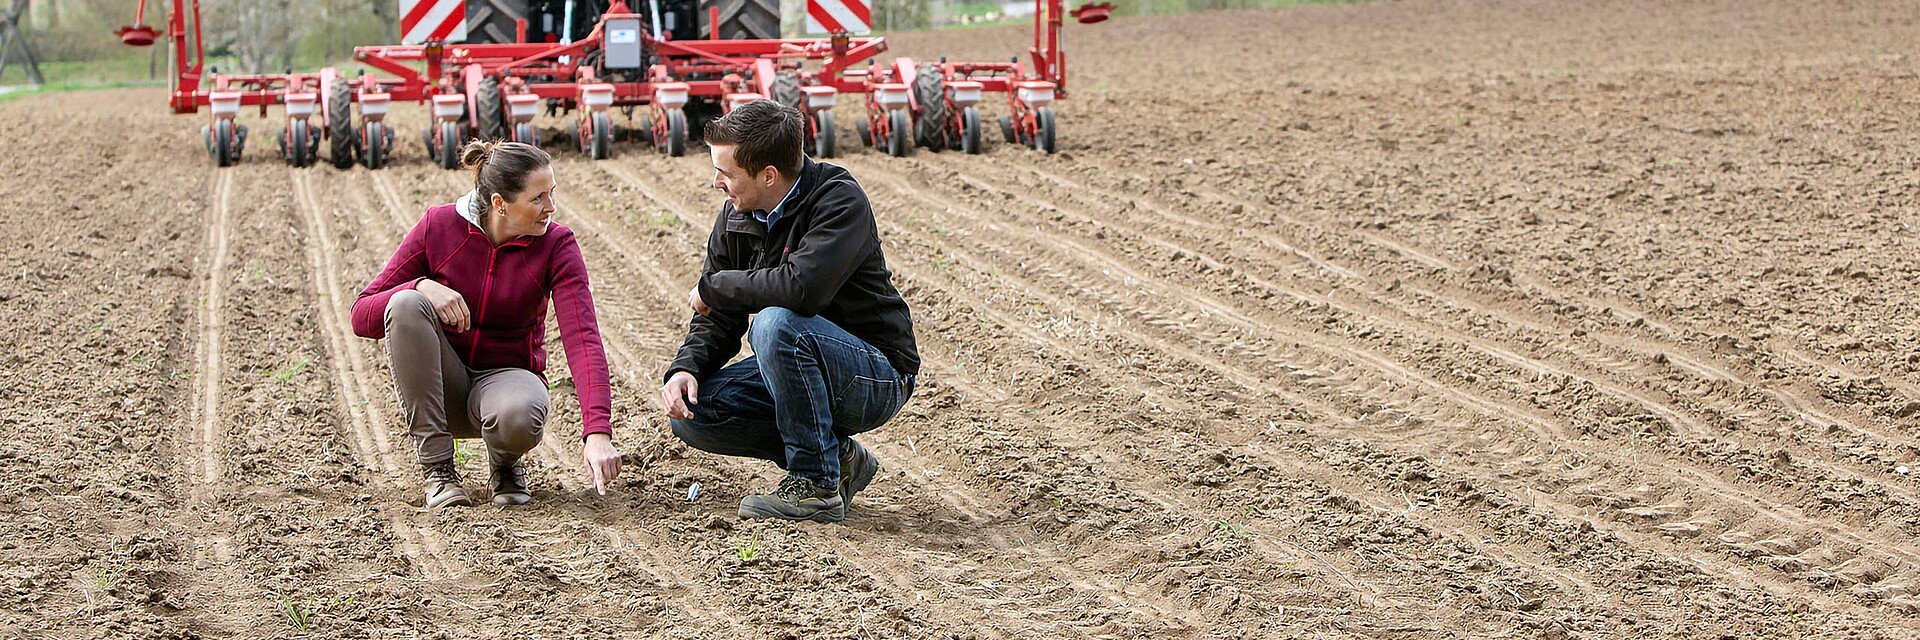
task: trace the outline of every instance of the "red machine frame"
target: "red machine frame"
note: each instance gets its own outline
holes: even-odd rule
[[[515,109],[511,139],[529,137],[531,115],[525,95],[548,101],[549,108],[587,111],[575,124],[582,151],[605,158],[612,135],[608,108],[647,106],[655,148],[677,156],[684,151],[689,124],[681,107],[694,100],[716,100],[724,111],[747,100],[773,96],[775,77],[791,71],[805,94],[798,105],[807,116],[808,138],[815,155],[832,156],[831,99],[840,91],[868,95],[861,139],[901,156],[913,145],[899,145],[896,130],[909,120],[893,113],[917,117],[935,107],[913,91],[920,73],[939,72],[941,87],[958,83],[962,98],[956,102],[953,89],[942,90],[939,135],[919,136],[921,146],[965,148],[978,153],[977,93],[1006,93],[1008,109],[1001,126],[1009,141],[1053,152],[1053,100],[1067,96],[1066,54],[1061,48],[1062,0],[1037,0],[1030,69],[1020,62],[915,64],[904,57],[885,68],[870,61],[888,48],[883,37],[856,37],[843,32],[816,39],[721,40],[716,30],[711,39],[675,41],[641,30],[639,47],[660,61],[646,69],[644,80],[606,81],[582,61],[603,47],[609,20],[645,20],[622,0],[615,0],[591,32],[573,43],[426,44],[355,47],[354,59],[387,74],[364,74],[349,80],[330,68],[313,74],[213,74],[207,89],[199,0],[172,0],[165,33],[173,60],[169,104],[175,113],[188,114],[214,106],[208,146],[222,166],[237,158],[245,127],[232,123],[238,107],[257,106],[264,117],[268,106],[317,95],[324,137],[347,137],[365,153],[365,123],[378,121],[385,111],[362,115],[362,127],[351,127],[351,108],[335,102],[399,101],[436,102],[436,126],[422,137],[442,165],[453,166],[436,150],[448,148],[446,135],[465,140],[482,126],[479,94],[488,79],[504,95],[500,109]],[[135,25],[115,32],[130,46],[151,45],[158,34],[142,23],[146,0],[141,0]],[[1086,24],[1105,20],[1112,5],[1084,5],[1071,14]],[[445,116],[453,108],[446,95],[464,96],[461,117]],[[281,133],[284,154],[294,125],[290,122]],[[221,143],[230,143],[232,158],[222,157]],[[897,100],[901,87],[907,87],[904,104]]]

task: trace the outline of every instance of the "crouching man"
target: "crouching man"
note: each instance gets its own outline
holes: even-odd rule
[[[715,172],[713,186],[728,195],[709,236],[704,271],[688,297],[694,314],[686,340],[667,370],[660,400],[675,435],[694,448],[714,453],[772,460],[787,472],[772,492],[744,497],[739,506],[740,517],[840,522],[852,497],[867,486],[880,467],[874,456],[853,437],[890,421],[912,394],[920,363],[908,307],[890,279],[872,211],[863,190],[847,170],[803,156],[803,117],[790,107],[763,100],[744,105],[710,124],[705,134]],[[729,365],[745,337],[753,355]]]

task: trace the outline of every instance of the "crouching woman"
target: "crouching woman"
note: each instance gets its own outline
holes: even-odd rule
[[[400,406],[424,474],[428,507],[472,505],[454,461],[455,438],[481,438],[488,453],[492,502],[502,506],[524,504],[532,498],[522,460],[543,438],[550,400],[544,375],[546,310],[551,299],[581,410],[585,473],[602,494],[620,470],[620,454],[611,441],[609,376],[583,256],[572,230],[554,223],[556,181],[549,156],[538,148],[520,143],[472,142],[462,151],[462,162],[474,172],[474,189],[454,203],[431,207],[405,237],[381,273],[359,294],[352,311],[353,330],[361,337],[385,340]]]

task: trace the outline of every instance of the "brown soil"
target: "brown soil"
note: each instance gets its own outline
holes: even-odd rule
[[[158,90],[38,95],[0,105],[0,202],[11,241],[0,255],[0,336],[13,346],[1,370],[0,636],[78,638],[438,637],[917,638],[1612,638],[1911,637],[1920,631],[1920,444],[1920,349],[1908,286],[1918,272],[1920,17],[1908,2],[1492,2],[1383,3],[1129,19],[1069,28],[1073,76],[1053,157],[994,141],[983,157],[925,151],[901,160],[862,149],[843,123],[841,160],[870,192],[898,283],[914,306],[927,371],[913,404],[870,439],[886,468],[841,526],[736,522],[733,502],[774,482],[774,467],[693,453],[669,436],[650,399],[686,324],[683,304],[715,206],[704,150],[673,160],[625,142],[612,162],[587,162],[556,141],[563,221],[581,232],[616,373],[616,428],[630,466],[611,496],[595,496],[578,469],[578,411],[564,382],[556,390],[553,436],[532,461],[537,503],[519,510],[423,510],[380,344],[351,336],[345,310],[422,209],[463,192],[461,175],[431,167],[417,143],[425,110],[400,109],[400,154],[391,170],[288,169],[271,158],[273,120],[252,115],[247,163],[222,171],[206,160],[193,119],[168,116]],[[890,54],[1000,60],[1026,46],[1024,29],[900,35]]]

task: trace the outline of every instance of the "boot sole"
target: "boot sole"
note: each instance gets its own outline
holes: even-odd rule
[[[505,493],[503,494],[495,494],[492,498],[492,503],[497,506],[517,506],[526,504],[530,502],[531,498],[530,494],[522,493]]]
[[[452,506],[472,506],[471,498],[463,492],[453,495],[444,497],[437,501],[430,500],[426,503],[429,508],[442,508]]]
[[[817,512],[807,517],[795,517],[780,513],[743,505],[738,508],[738,516],[745,519],[774,519],[792,521],[809,521],[821,523],[834,523],[841,522],[844,518],[844,504],[839,510],[830,510]]]

